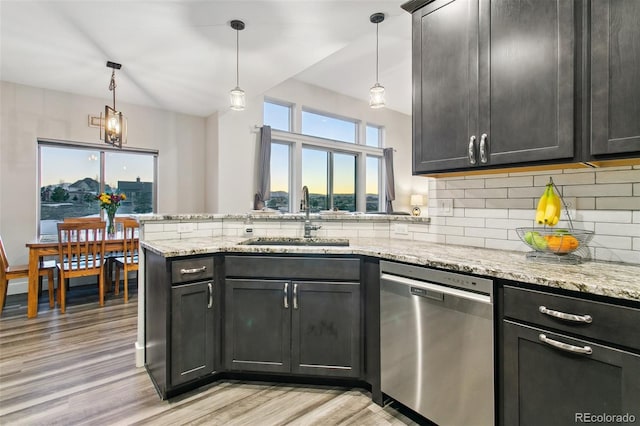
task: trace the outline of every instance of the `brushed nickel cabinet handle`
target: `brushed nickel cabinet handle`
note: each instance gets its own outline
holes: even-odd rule
[[[580,315],[570,314],[554,310],[549,309],[544,306],[539,306],[539,312],[553,317],[572,322],[589,324],[592,323],[592,317],[589,315]]]
[[[298,284],[296,283],[294,283],[293,288],[293,307],[294,309],[298,309]]]
[[[487,163],[488,159],[488,135],[485,133],[481,135],[480,146],[479,145],[480,156],[480,162],[484,164]]]
[[[284,287],[284,308],[287,309],[289,308],[288,299],[288,288],[289,284],[285,282]]]
[[[206,271],[207,267],[205,266],[203,266],[199,268],[187,269],[180,269],[180,273],[183,275],[188,274],[195,274],[200,273]]]
[[[472,135],[469,142],[468,149],[468,157],[470,164],[476,164],[476,160],[475,147],[476,136]]]
[[[211,281],[208,285],[209,299],[207,307],[209,310],[213,305],[213,290]]]
[[[543,334],[539,334],[539,339],[540,341],[553,347],[564,351],[578,354],[589,355],[593,352],[591,347],[589,346],[580,347],[568,344],[551,339],[547,337]]]

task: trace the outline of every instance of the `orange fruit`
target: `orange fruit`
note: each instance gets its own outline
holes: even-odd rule
[[[544,237],[547,241],[547,249],[556,253],[568,253],[578,248],[579,244],[578,240],[572,235],[564,234],[566,235],[548,235]]]

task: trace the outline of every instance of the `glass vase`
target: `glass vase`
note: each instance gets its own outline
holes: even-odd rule
[[[107,224],[107,234],[111,236],[115,235],[116,231],[115,226],[115,212],[107,212],[108,223]]]

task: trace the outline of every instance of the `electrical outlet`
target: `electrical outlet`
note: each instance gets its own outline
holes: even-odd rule
[[[178,224],[177,228],[179,233],[193,232],[194,228],[194,224],[189,222],[185,223],[178,223]]]
[[[567,220],[567,212],[573,221],[577,219],[577,199],[574,197],[563,197],[564,203],[562,206],[562,211],[561,218]],[[566,203],[566,208],[564,207]]]
[[[408,235],[408,224],[397,223],[393,224],[392,233],[396,235]]]
[[[437,202],[437,215],[440,216],[453,216],[453,199],[438,199]]]

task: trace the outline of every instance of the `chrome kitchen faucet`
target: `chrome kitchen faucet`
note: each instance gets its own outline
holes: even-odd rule
[[[301,206],[301,211],[302,209],[305,211],[304,232],[304,238],[311,238],[311,231],[320,229],[322,225],[312,225],[310,218],[309,193],[308,188],[305,184],[302,189],[303,194],[303,198]]]

